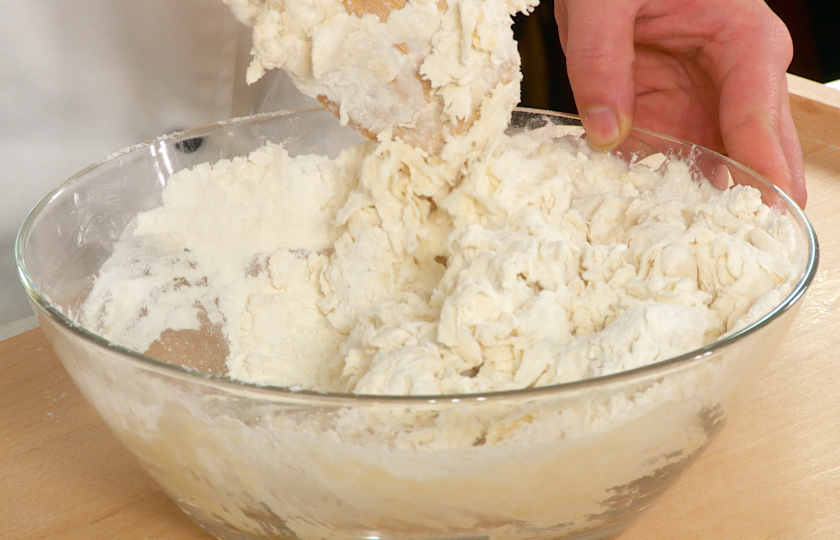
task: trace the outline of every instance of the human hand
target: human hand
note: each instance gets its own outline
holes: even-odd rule
[[[634,125],[678,137],[726,154],[767,177],[803,207],[807,200],[802,152],[790,111],[786,75],[793,53],[789,30],[762,0],[555,0],[555,13],[572,89],[588,138],[595,146],[612,150],[625,139]]]

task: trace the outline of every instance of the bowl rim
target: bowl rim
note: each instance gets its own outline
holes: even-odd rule
[[[231,126],[269,121],[285,116],[327,111],[319,106],[289,111],[271,112],[236,118],[167,134],[145,142],[129,146],[109,155],[74,174],[41,199],[28,214],[21,226],[15,240],[15,261],[19,279],[37,314],[46,316],[64,329],[97,346],[119,353],[122,357],[163,374],[184,378],[200,384],[216,386],[229,391],[246,391],[268,396],[334,402],[339,404],[388,402],[403,405],[413,405],[443,402],[481,402],[515,397],[528,398],[590,390],[597,387],[619,385],[666,374],[698,362],[758,331],[790,309],[804,294],[815,277],[819,261],[819,247],[815,230],[805,214],[789,196],[763,176],[722,154],[687,141],[652,131],[634,127],[631,133],[640,133],[670,143],[706,152],[756,179],[785,203],[785,208],[802,227],[808,250],[807,259],[801,278],[786,297],[770,311],[749,325],[706,346],[651,364],[615,373],[572,382],[528,388],[459,394],[421,395],[385,395],[326,392],[245,382],[156,359],[112,342],[78,325],[56,308],[38,289],[26,269],[25,244],[34,222],[45,208],[66,189],[89,173],[122,156],[165,142],[175,142],[201,136],[202,132],[219,130]],[[550,117],[562,118],[580,127],[580,118],[576,115],[545,110],[517,107],[515,111]]]

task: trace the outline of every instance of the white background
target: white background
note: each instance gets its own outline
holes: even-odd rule
[[[32,315],[15,270],[13,248],[16,232],[28,212],[40,199],[74,173],[116,150],[177,130],[193,127],[267,108],[280,108],[284,101],[294,109],[303,97],[298,95],[286,99],[287,85],[275,75],[256,89],[244,87],[244,70],[249,60],[249,30],[236,21],[222,0],[0,0],[0,227],[0,325]]]

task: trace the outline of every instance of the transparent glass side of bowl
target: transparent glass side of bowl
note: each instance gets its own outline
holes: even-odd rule
[[[282,394],[206,381],[128,359],[120,352],[86,340],[47,316],[40,322],[70,375],[109,427],[167,493],[199,523],[223,538],[377,538],[605,538],[624,528],[678,477],[710,443],[782,340],[795,315],[796,306],[767,327],[730,347],[646,376],[578,389],[470,398],[442,398],[410,403],[386,400],[343,400],[325,396]],[[430,440],[445,441],[437,446],[423,446]]]

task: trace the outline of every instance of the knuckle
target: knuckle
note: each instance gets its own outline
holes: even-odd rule
[[[594,75],[608,75],[616,71],[617,66],[619,66],[623,63],[617,51],[613,49],[609,49],[592,44],[572,47],[566,52],[567,58],[567,67],[571,73],[575,73],[579,72]]]
[[[772,57],[786,68],[788,67],[793,58],[794,50],[794,46],[790,32],[785,23],[763,1],[759,2],[762,16],[756,17],[758,29],[766,40],[767,45]]]
[[[794,49],[792,38],[786,25],[779,18],[774,15],[774,21],[771,33],[779,52],[780,58],[787,67],[793,59]]]

